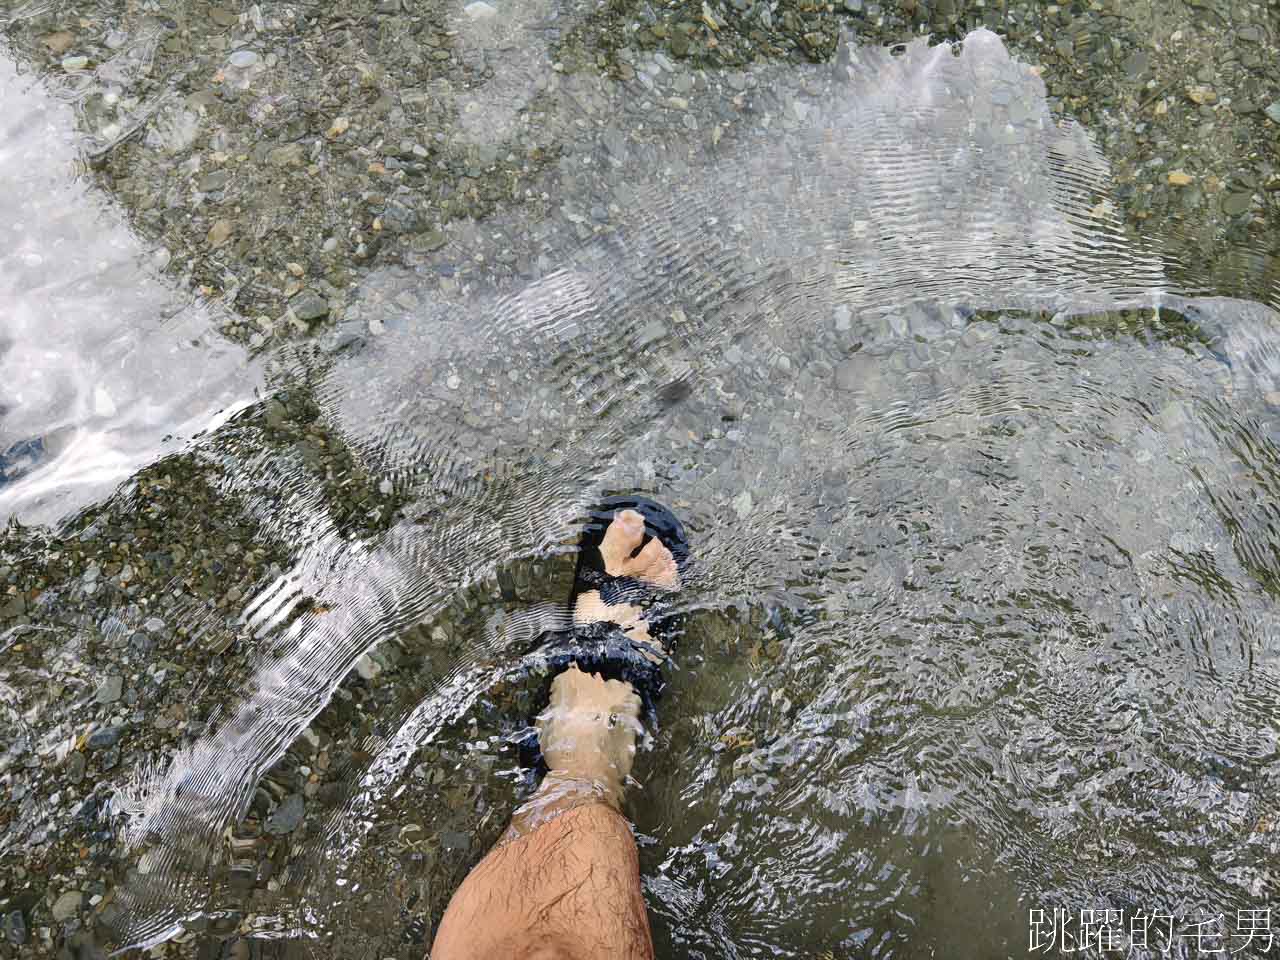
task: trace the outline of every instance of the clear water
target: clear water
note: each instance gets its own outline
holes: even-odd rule
[[[288,952],[420,957],[451,890],[499,832],[525,789],[511,745],[528,696],[509,672],[566,589],[574,525],[602,491],[643,490],[672,505],[689,526],[698,565],[685,594],[691,630],[630,805],[661,957],[1015,955],[1026,951],[1029,909],[1144,909],[1195,919],[1263,906],[1276,887],[1279,683],[1274,512],[1280,332],[1270,288],[1230,299],[1120,226],[1107,162],[1080,126],[1048,112],[1040,78],[982,31],[957,48],[855,49],[836,68],[758,70],[722,91],[752,90],[760,119],[713,146],[697,135],[608,151],[627,121],[620,106],[564,162],[606,165],[617,188],[608,233],[581,243],[508,212],[475,227],[424,269],[375,269],[361,280],[353,328],[288,350],[248,353],[216,336],[217,312],[161,277],[157,259],[76,171],[80,138],[72,108],[1,62],[0,206],[12,234],[0,256],[1,512],[49,531],[30,563],[94,537],[186,528],[191,483],[237,522],[131,582],[117,571],[47,583],[32,620],[0,638],[9,783],[31,764],[63,764],[90,722],[127,725],[120,762],[103,772],[95,821],[113,880],[97,929],[103,945],[211,950],[236,932]],[[0,857],[56,841],[83,813],[83,786],[37,790],[14,802]],[[542,250],[527,279],[496,270],[505,237],[532,229]],[[470,113],[478,140],[501,136],[512,92],[497,83]],[[140,699],[92,712],[105,673],[123,674]],[[283,799],[305,796],[306,824],[276,836]],[[582,96],[590,78],[563,77],[563,97]],[[119,588],[108,605],[92,599],[111,576]],[[154,718],[177,701],[172,730]]]

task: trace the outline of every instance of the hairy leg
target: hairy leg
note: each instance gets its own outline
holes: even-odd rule
[[[471,873],[451,901],[432,949],[431,960],[506,958],[530,960],[652,960],[653,950],[640,884],[637,852],[629,825],[620,812],[603,801],[572,808],[536,828],[533,832],[494,848]]]
[[[652,960],[653,948],[641,887],[636,846],[628,823],[620,811],[623,784],[633,765],[641,701],[630,684],[585,673],[572,665],[552,681],[549,707],[538,719],[540,746],[549,771],[535,795],[516,812],[504,837],[471,872],[451,900],[435,937],[430,960]],[[599,548],[608,574],[639,578],[663,590],[678,590],[680,583],[675,561],[669,550],[656,538],[642,548],[644,519],[633,510],[622,510],[613,519]],[[653,642],[639,608],[625,604],[607,605],[596,591],[579,596],[573,616],[580,623],[607,619],[619,624],[633,639]]]
[[[637,852],[629,824],[618,810],[623,779],[630,771],[638,728],[639,699],[628,684],[584,673],[573,666],[554,679],[549,709],[539,718],[540,742],[550,770],[535,795],[517,811],[502,841],[470,873],[449,904],[431,953],[432,960],[476,960],[501,957],[516,960],[646,960],[654,955],[640,884]]]

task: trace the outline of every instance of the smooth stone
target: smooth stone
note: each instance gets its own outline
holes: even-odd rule
[[[228,62],[234,67],[242,69],[252,66],[258,62],[259,56],[256,52],[249,50],[238,50],[231,55]]]
[[[1223,199],[1221,205],[1223,210],[1227,215],[1234,216],[1240,215],[1244,213],[1249,209],[1252,199],[1251,195],[1246,193],[1227,194]]]
[[[317,320],[328,315],[330,311],[330,305],[328,301],[312,290],[308,289],[299,293],[289,303],[295,314],[300,320],[307,321]]]
[[[477,0],[464,6],[463,10],[470,17],[475,20],[486,19],[496,16],[498,12],[496,8],[482,0]]]
[[[283,835],[293,832],[302,822],[305,815],[305,803],[302,795],[295,793],[288,796],[270,816],[265,823],[266,832],[275,835]]]
[[[111,747],[117,743],[127,729],[124,724],[116,724],[97,730],[88,738],[87,745],[90,749],[97,750]]]
[[[77,890],[71,890],[63,893],[54,903],[51,911],[54,920],[58,922],[66,921],[77,915],[83,902],[83,894]]]
[[[109,675],[103,679],[95,694],[96,700],[99,704],[108,704],[119,700],[122,694],[123,686],[122,676],[117,675]]]

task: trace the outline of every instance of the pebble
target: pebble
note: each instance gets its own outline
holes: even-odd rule
[[[340,137],[347,132],[350,126],[350,122],[348,118],[344,116],[340,116],[335,118],[326,132],[327,139],[335,139]]]
[[[52,906],[51,912],[54,920],[58,922],[69,920],[79,912],[83,901],[83,894],[77,890],[72,890],[63,893]]]
[[[752,495],[749,490],[745,490],[732,500],[732,506],[739,519],[745,519],[750,513],[754,504]]]
[[[305,156],[303,145],[296,143],[289,143],[270,150],[267,155],[267,163],[275,167],[298,166],[303,163]]]
[[[4,916],[3,920],[0,924],[3,928],[4,936],[7,941],[16,946],[21,946],[27,942],[27,927],[21,910],[12,910]]]
[[[89,62],[88,57],[77,55],[63,58],[61,65],[64,70],[68,72],[75,72],[85,69]]]
[[[125,724],[116,724],[98,730],[91,734],[87,742],[88,748],[94,750],[109,748],[115,745],[120,739],[126,730]]]
[[[289,795],[270,816],[265,823],[265,832],[275,835],[282,835],[292,833],[303,821],[305,814],[305,801],[301,794],[295,793]]]
[[[482,0],[476,0],[476,2],[469,3],[463,8],[465,13],[474,20],[487,19],[496,16],[498,12],[496,8]]]
[[[1170,185],[1179,186],[1185,186],[1191,184],[1194,179],[1191,175],[1181,170],[1174,170],[1169,173],[1167,177],[1167,181]]]
[[[238,50],[229,57],[230,65],[240,69],[244,69],[252,66],[257,63],[259,59],[259,55],[255,52],[251,50]]]
[[[858,389],[863,385],[866,375],[867,361],[856,355],[844,361],[835,368],[835,384],[837,389],[845,391],[852,391]]]
[[[206,239],[207,244],[212,248],[218,248],[225,244],[232,234],[233,227],[230,221],[225,219],[220,219],[214,223],[208,232]]]
[[[1274,101],[1265,108],[1264,112],[1267,117],[1274,122],[1280,124],[1280,101]]]
[[[470,834],[460,831],[452,830],[442,830],[439,835],[442,847],[446,850],[466,851],[471,846],[471,838]]]
[[[123,683],[122,677],[118,675],[109,675],[103,679],[95,694],[96,701],[100,704],[108,704],[118,701],[122,695]]]
[[[380,666],[367,654],[361,657],[357,663],[355,668],[358,675],[366,681],[371,680],[378,676],[382,671]]]
[[[44,36],[41,41],[52,54],[57,55],[63,54],[71,47],[74,42],[74,35],[67,31],[58,31]]]
[[[304,321],[313,321],[327,316],[330,311],[330,302],[311,289],[304,289],[291,300],[290,304],[295,316]]]
[[[1221,203],[1222,208],[1225,213],[1230,216],[1237,216],[1246,212],[1249,208],[1252,202],[1252,198],[1251,194],[1245,193],[1230,193],[1225,196]]]

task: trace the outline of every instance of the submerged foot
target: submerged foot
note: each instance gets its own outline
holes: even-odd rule
[[[631,683],[584,671],[574,662],[552,680],[549,705],[537,718],[538,742],[549,771],[538,794],[513,821],[512,830],[517,835],[556,813],[585,802],[602,801],[619,807],[623,784],[631,772],[640,732],[641,697]],[[614,514],[598,545],[599,558],[587,558],[609,578],[626,578],[645,594],[675,592],[681,586],[678,564],[670,549],[656,535],[645,545],[645,518],[636,510],[624,509]],[[652,646],[651,660],[658,662],[666,652],[662,644],[651,635],[644,608],[625,599],[608,602],[599,588],[581,591],[573,601],[574,624],[581,626],[604,622],[617,624],[631,640]]]

